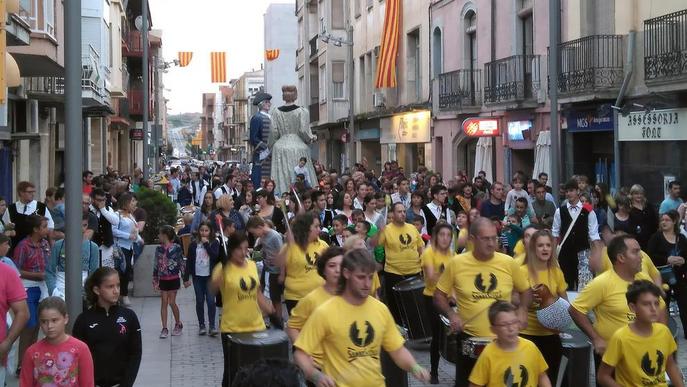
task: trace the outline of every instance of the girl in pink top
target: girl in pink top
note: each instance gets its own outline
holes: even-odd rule
[[[43,300],[38,307],[38,315],[41,329],[46,337],[30,346],[26,351],[22,360],[20,378],[20,386],[33,387],[94,387],[94,371],[92,358],[88,346],[80,340],[66,334],[66,326],[69,320],[66,303],[60,297],[50,297]]]

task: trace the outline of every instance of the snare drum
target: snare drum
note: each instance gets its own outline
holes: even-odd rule
[[[469,357],[473,359],[477,359],[483,351],[486,346],[494,340],[490,337],[470,337],[463,340],[462,345],[462,354]]]
[[[430,338],[432,335],[430,317],[425,307],[425,303],[423,298],[424,282],[419,276],[416,276],[402,281],[393,286],[396,300],[402,323],[408,331],[409,340],[416,340]]]
[[[230,356],[229,365],[229,376],[231,381],[239,369],[244,366],[252,364],[261,359],[268,358],[276,358],[289,360],[289,343],[287,335],[282,330],[266,330],[261,332],[241,333],[231,333],[228,338],[230,342],[229,354]]]
[[[458,336],[456,332],[451,333],[450,322],[444,315],[439,315],[442,322],[443,331],[443,335],[441,336],[440,355],[447,361],[451,363],[455,364],[457,355],[457,344]]]

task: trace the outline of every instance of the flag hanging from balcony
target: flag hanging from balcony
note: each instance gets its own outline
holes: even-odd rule
[[[226,83],[226,52],[210,52],[211,60],[211,83]]]
[[[399,32],[401,21],[401,0],[387,0],[386,7],[382,38],[380,49],[380,54],[377,63],[375,88],[391,88],[396,87],[397,83],[396,72],[396,66],[399,42]]]
[[[178,56],[179,64],[180,67],[184,67],[188,66],[193,56],[193,52],[178,52]]]
[[[268,61],[272,61],[277,59],[279,57],[280,51],[279,49],[268,49],[266,50],[265,51],[265,56]]]

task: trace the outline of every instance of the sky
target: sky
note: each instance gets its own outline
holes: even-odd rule
[[[237,78],[245,72],[259,69],[264,59],[264,29],[263,16],[270,3],[295,3],[290,0],[149,0],[153,29],[163,30],[162,46],[165,61],[176,60],[178,51],[193,51],[193,58],[188,67],[171,67],[163,78],[165,96],[168,100],[169,114],[177,114],[187,112],[201,112],[202,92],[217,92],[219,84],[211,84],[210,79],[210,51],[227,51],[227,84],[230,79]]]

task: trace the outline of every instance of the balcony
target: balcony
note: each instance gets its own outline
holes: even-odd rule
[[[318,36],[316,36],[309,40],[309,48],[310,58],[317,56],[318,52],[317,42],[318,40]]]
[[[438,77],[438,93],[439,109],[443,111],[453,111],[462,110],[463,107],[479,107],[482,103],[481,70],[458,70],[440,74]]]
[[[607,92],[617,94],[623,79],[623,37],[619,35],[594,35],[562,43],[559,45],[560,55],[559,61],[560,69],[558,76],[558,88],[562,97],[585,95]]]
[[[122,74],[122,90],[125,95],[128,91],[129,87],[130,75],[128,71],[128,68],[126,64],[122,64],[121,70]]]
[[[123,36],[122,45],[122,54],[127,57],[143,57],[143,44],[142,35],[139,31],[135,30],[130,30]],[[150,41],[147,42],[150,44]]]
[[[511,102],[521,103],[530,100],[535,99],[536,95],[540,88],[540,55],[516,55],[491,62],[485,63],[485,79],[484,98],[486,104],[513,103]]]
[[[644,56],[645,79],[646,83],[661,83],[670,81],[687,79],[687,9],[650,19],[644,21]]]
[[[309,111],[310,123],[315,123],[319,121],[319,103],[314,103],[310,105],[309,106]]]
[[[143,114],[144,101],[143,98],[143,90],[139,88],[129,90],[128,95],[128,111],[131,116],[142,116]],[[149,119],[153,119],[153,101],[151,97],[152,93],[149,96],[148,107],[149,115]]]
[[[22,80],[24,89],[28,97],[37,99],[42,102],[63,102],[65,90],[64,78],[60,77],[23,77]]]
[[[95,106],[109,105],[109,94],[104,88],[105,79],[101,70],[100,61],[100,57],[96,50],[90,45],[82,47],[82,100],[83,106],[87,108]]]

